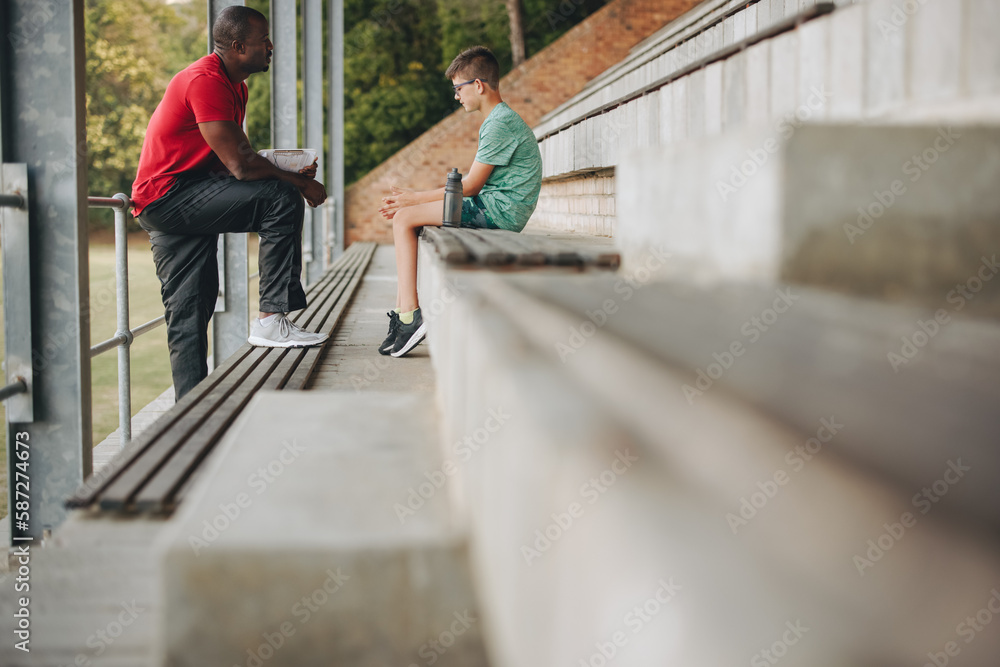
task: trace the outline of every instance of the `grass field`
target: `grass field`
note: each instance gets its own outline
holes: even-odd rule
[[[161,326],[135,339],[131,349],[132,407],[133,415],[171,386],[165,327]],[[90,266],[91,346],[113,337],[116,330],[115,246],[103,239],[92,241],[89,252]],[[147,234],[140,232],[129,236],[130,328],[134,328],[164,314]],[[117,350],[110,350],[91,361],[93,445],[98,444],[118,428]],[[0,455],[4,463],[0,467],[0,519],[7,514],[7,500],[6,429],[0,429]],[[257,237],[250,235],[249,262],[251,275],[257,271]],[[250,312],[256,313],[256,280],[251,285]],[[0,309],[0,360],[3,355],[2,309]],[[0,418],[5,418],[4,408],[0,402]]]

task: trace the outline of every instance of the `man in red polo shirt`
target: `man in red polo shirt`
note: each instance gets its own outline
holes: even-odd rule
[[[249,343],[269,347],[297,347],[319,345],[328,335],[305,332],[284,315],[307,305],[301,282],[301,231],[305,201],[315,208],[327,198],[324,186],[315,180],[316,164],[298,173],[281,170],[255,152],[242,128],[248,96],[245,80],[250,74],[268,70],[273,47],[266,18],[260,12],[240,5],[224,8],[213,27],[214,50],[173,77],[147,128],[132,194],[135,215],[141,227],[148,231],[165,309],[172,374],[178,400],[207,375],[207,329],[218,295],[217,245],[219,232],[255,232],[259,233],[260,313],[251,323]]]

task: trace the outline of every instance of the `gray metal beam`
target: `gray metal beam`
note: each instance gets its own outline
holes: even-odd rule
[[[333,236],[332,260],[339,256],[345,250],[344,199],[344,143],[343,139],[344,117],[344,5],[343,0],[330,0],[329,9],[329,43],[330,64],[329,71],[330,83],[329,170],[327,185],[332,210]]]
[[[0,247],[2,251],[4,334],[4,367],[7,384],[15,384],[19,380],[23,381],[28,391],[11,396],[5,403],[7,422],[34,422],[33,397],[31,295],[31,267],[28,177],[27,165],[10,163],[0,166],[0,190],[5,196],[16,193],[22,201],[20,205],[3,207],[0,211]]]
[[[297,47],[297,27],[296,0],[271,0],[271,37],[274,47],[271,69],[271,134],[273,148],[299,148],[298,140]]]
[[[212,326],[213,334],[212,338],[213,362],[217,365],[237,351],[246,341],[249,331],[249,321],[248,251],[247,234],[225,234],[220,236],[218,254],[220,291]],[[241,0],[210,0],[208,6],[209,27],[213,25],[216,18],[225,7],[246,4]],[[214,49],[214,41],[209,28],[208,40],[208,53]]]
[[[319,161],[316,177],[320,182],[324,182],[324,113],[323,109],[324,89],[323,71],[324,65],[322,36],[323,28],[322,18],[323,0],[303,0],[303,119],[305,139],[305,147],[317,149]],[[314,210],[307,206],[303,230],[304,252],[306,283],[310,284],[320,279],[329,264],[324,247],[326,238],[325,221],[322,208]]]
[[[84,0],[7,0],[3,5],[5,14],[0,101],[3,106],[5,125],[0,148],[4,162],[20,162],[28,165],[32,351],[34,422],[8,422],[8,457],[13,457],[15,441],[28,442],[28,465],[23,468],[30,479],[29,520],[23,523],[15,516],[11,524],[12,539],[39,537],[65,519],[63,502],[92,470],[92,444],[89,309],[88,238],[86,222],[86,178]],[[15,498],[15,478],[10,476],[11,511],[15,512],[23,497]]]

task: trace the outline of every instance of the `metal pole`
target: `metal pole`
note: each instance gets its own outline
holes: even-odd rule
[[[323,139],[324,130],[323,105],[323,67],[322,18],[323,0],[304,0],[303,15],[303,78],[304,82],[303,99],[303,110],[305,141],[306,147],[317,149],[319,160],[316,179],[325,183],[323,167],[325,162]],[[307,206],[303,230],[303,238],[308,251],[304,250],[304,260],[307,255],[311,261],[305,262],[306,283],[311,284],[320,279],[327,266],[324,244],[325,238],[323,209],[312,209]]]
[[[297,27],[296,0],[271,0],[271,36],[274,48],[271,70],[271,113],[272,147],[277,148],[298,148],[297,35]]]
[[[249,326],[248,313],[249,309],[248,268],[247,254],[248,250],[247,234],[229,234],[220,235],[218,254],[220,292],[212,325],[212,345],[213,363],[218,364],[233,354],[246,342]],[[209,0],[208,9],[209,18],[208,53],[214,50],[211,28],[219,14],[225,7],[246,4],[241,0]]]
[[[323,166],[327,159],[323,152],[323,0],[304,0],[302,20],[302,47],[303,52],[302,65],[303,90],[302,115],[306,146],[318,150],[319,164],[316,170],[316,180],[323,182]],[[320,279],[326,269],[326,254],[323,250],[323,209],[312,209],[307,206],[302,235],[308,252],[303,251],[303,260],[307,254],[311,260],[305,265],[307,285]]]
[[[3,3],[3,44],[0,48],[0,96],[5,125],[0,141],[3,161],[26,163],[30,192],[28,211],[30,243],[32,352],[30,381],[34,403],[34,422],[8,420],[8,456],[14,451],[13,442],[28,443],[30,483],[29,519],[11,521],[11,541],[38,539],[65,519],[64,501],[92,471],[92,448],[88,244],[86,214],[85,53],[84,0],[41,2],[37,0],[8,0]]]
[[[121,208],[115,208],[116,291],[117,301],[117,327],[116,336],[123,337],[124,341],[118,348],[118,371],[120,448],[124,448],[131,440],[131,404],[130,347],[134,338],[130,329],[129,304],[128,252],[126,218],[129,199],[127,195],[119,193],[113,198],[121,200],[123,204]]]
[[[330,66],[329,70],[330,82],[330,126],[329,130],[330,152],[330,174],[327,186],[330,205],[333,209],[332,216],[334,241],[331,260],[339,257],[346,247],[344,229],[344,165],[343,161],[344,147],[343,137],[344,119],[344,7],[343,0],[330,0],[329,11]]]

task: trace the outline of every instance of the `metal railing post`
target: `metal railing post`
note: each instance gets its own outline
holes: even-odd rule
[[[237,351],[246,341],[249,332],[248,249],[247,234],[227,233],[219,236],[218,260],[220,280],[220,292],[212,322],[212,363],[217,365]],[[208,26],[213,25],[220,12],[226,7],[245,4],[243,0],[208,0]],[[210,54],[215,47],[210,28],[207,47]]]
[[[322,32],[323,0],[303,0],[303,112],[304,140],[306,147],[317,149],[319,162],[316,177],[321,182],[326,183],[324,168],[326,157],[323,152],[324,118],[324,96],[323,73],[324,66]],[[302,241],[308,246],[309,263],[304,262],[307,284],[313,284],[321,278],[329,263],[325,245],[326,214],[323,208],[313,209],[306,207]],[[307,253],[304,248],[304,260]]]
[[[330,78],[329,156],[327,189],[332,210],[331,251],[331,260],[340,256],[345,248],[344,201],[344,137],[344,0],[330,0],[329,11],[329,51],[330,65],[328,74]]]
[[[121,207],[114,209],[115,226],[116,276],[117,310],[117,324],[116,337],[122,338],[124,342],[118,347],[118,380],[120,447],[124,448],[131,440],[131,396],[130,349],[134,338],[130,329],[129,314],[128,240],[127,235],[127,209],[131,202],[128,196],[119,192],[113,198],[121,200]]]

